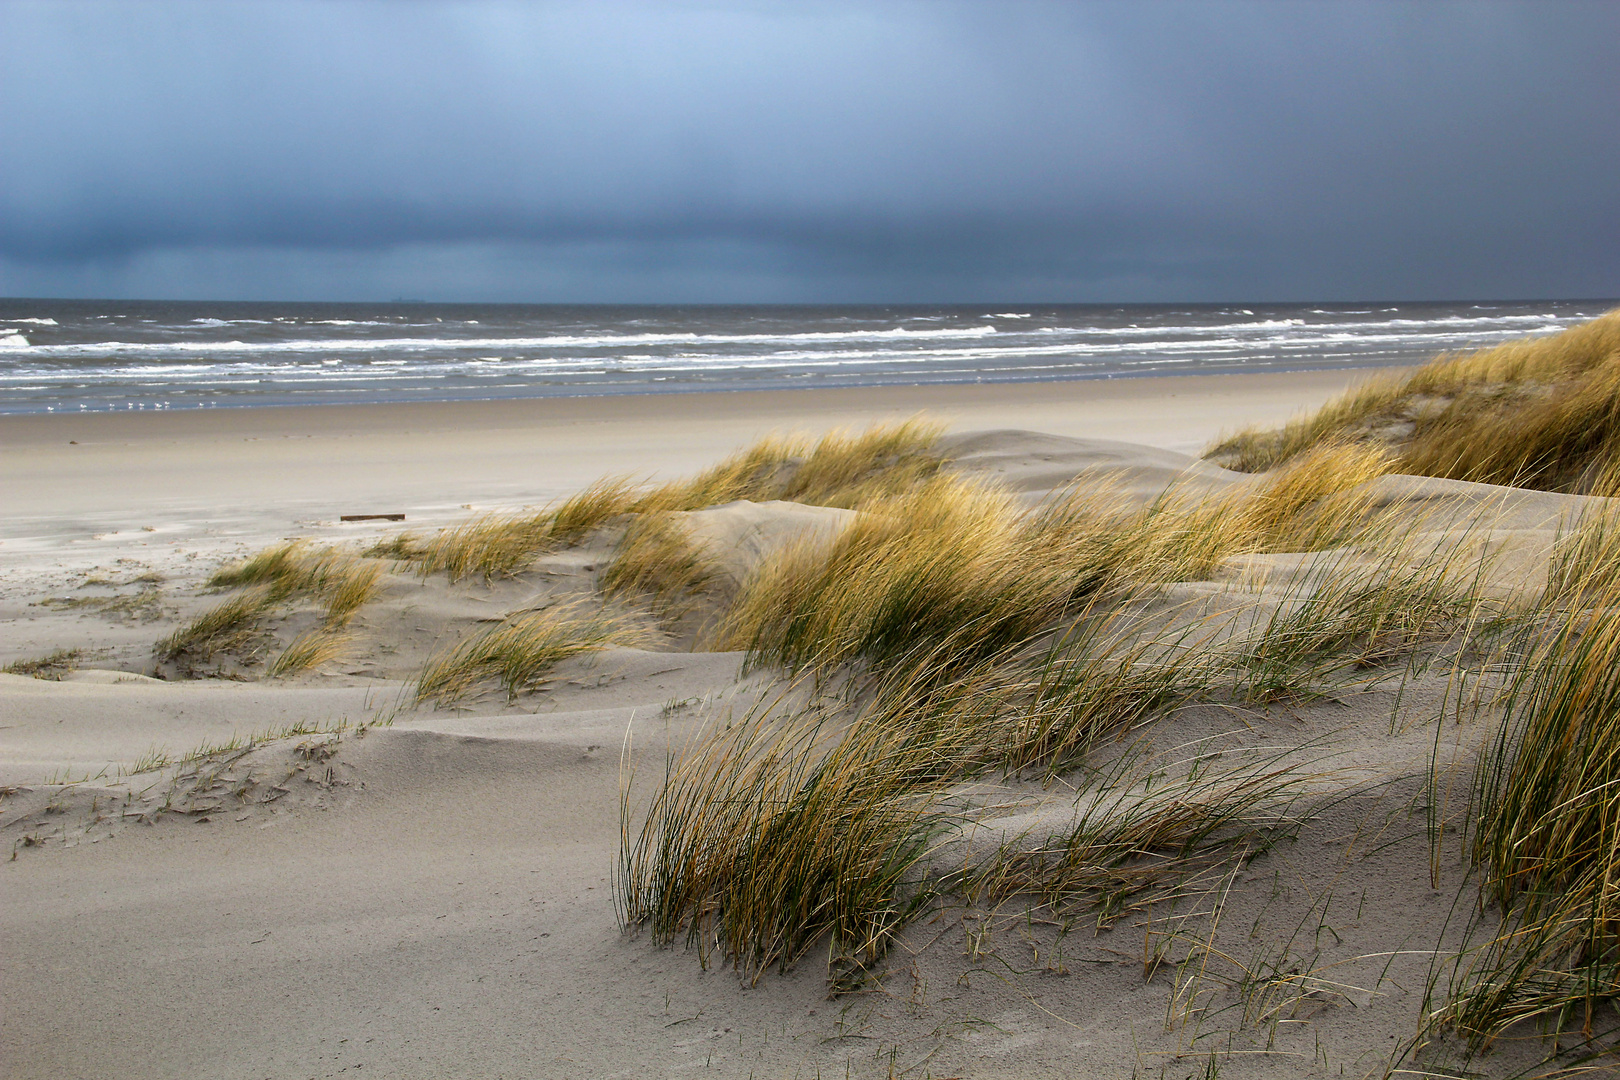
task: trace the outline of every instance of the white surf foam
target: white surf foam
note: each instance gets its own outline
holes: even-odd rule
[[[117,341],[35,346],[40,355],[68,355],[146,353],[198,353],[227,351],[235,353],[427,351],[565,348],[615,348],[657,345],[716,345],[822,341],[896,340],[985,337],[997,333],[992,325],[957,329],[917,330],[898,328],[880,330],[817,332],[794,334],[672,334],[561,336],[493,338],[330,338],[248,342],[238,340],[218,341],[130,342]]]

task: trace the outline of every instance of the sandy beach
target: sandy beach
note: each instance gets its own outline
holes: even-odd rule
[[[1183,897],[1100,926],[943,905],[889,949],[884,977],[832,997],[823,945],[789,968],[741,979],[718,952],[621,933],[615,902],[624,768],[646,789],[701,726],[779,694],[778,675],[680,636],[563,660],[540,692],[411,706],[406,688],[435,649],[596,582],[621,533],[599,532],[490,583],[393,572],[355,618],[364,648],[300,676],[178,679],[154,665],[153,645],[219,601],[203,584],[221,566],[290,537],[355,550],[409,528],[424,535],[477,513],[549,505],[607,474],[657,482],[694,473],[772,431],[824,432],[924,414],[944,424],[947,468],[1034,499],[1084,474],[1145,494],[1188,475],[1215,492],[1251,482],[1194,458],[1223,432],[1281,422],[1322,403],[1364,372],[1022,384],[0,418],[0,663],[78,649],[80,666],[59,681],[0,674],[0,836],[7,848],[0,927],[5,1002],[0,1051],[7,1077],[411,1077],[1216,1076],[1383,1076],[1423,1006],[1436,950],[1457,944],[1462,864],[1431,849],[1429,792],[1431,769],[1467,769],[1479,732],[1439,720],[1450,691],[1443,673],[1251,707],[1193,704],[1148,731],[1156,750],[1284,762],[1344,791],[1271,851],[1219,871]],[[1397,509],[1454,497],[1493,509],[1473,549],[1541,563],[1583,499],[1386,476],[1380,497]],[[1073,803],[1072,779],[986,781],[977,804],[998,806],[931,856],[941,873],[1038,829]],[[1220,618],[1232,589],[1260,596],[1288,575],[1281,554],[1225,566],[1215,584],[1174,585]],[[693,519],[765,558],[778,517]],[[1502,1076],[1536,1058],[1538,1047],[1509,1045],[1491,1060]],[[1218,947],[1253,976],[1247,987],[1213,958]],[[313,617],[293,615],[273,627],[282,644]],[[404,522],[339,522],[345,514],[405,514]]]
[[[205,514],[215,520],[263,512],[321,517],[375,510],[445,515],[470,501],[480,506],[544,503],[564,496],[607,474],[665,478],[694,470],[771,431],[859,426],[925,412],[959,430],[1010,428],[1136,442],[1194,454],[1223,432],[1254,424],[1276,424],[1323,401],[1358,376],[1356,371],[1053,382],[512,400],[482,402],[14,416],[0,418],[0,450],[8,509],[3,538],[29,535],[35,521],[51,531],[75,519],[97,531],[154,524],[151,516]]]

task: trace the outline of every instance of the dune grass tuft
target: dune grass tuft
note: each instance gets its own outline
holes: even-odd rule
[[[1308,793],[1312,775],[1278,756],[1222,769],[1200,754],[1178,762],[1128,753],[1089,781],[1077,795],[1073,820],[1042,838],[1020,837],[1003,844],[993,856],[964,874],[961,886],[976,902],[997,904],[1021,895],[1054,912],[1094,911],[1100,929],[1131,910],[1171,894],[1190,877],[1224,863],[1247,861],[1297,830],[1313,811]]]
[[[650,633],[627,618],[577,603],[516,615],[427,660],[413,688],[416,702],[433,700],[445,706],[469,696],[482,683],[495,682],[506,692],[509,701],[542,685],[551,668],[563,659],[615,645],[636,645],[648,642]]]
[[[549,511],[529,514],[485,514],[423,542],[405,534],[369,549],[368,554],[412,561],[423,576],[443,571],[454,581],[467,577],[493,578],[518,573],[544,552],[578,543],[587,533],[620,515],[695,510],[739,500],[764,501],[786,499],[813,504],[846,507],[907,490],[937,473],[944,463],[936,448],[941,428],[915,419],[896,424],[875,426],[861,433],[832,432],[813,442],[797,437],[769,435],[696,476],[643,491],[626,478],[605,478]]]
[[[767,711],[737,723],[711,727],[683,756],[673,759],[638,828],[632,822],[628,777],[622,804],[622,856],[616,896],[625,926],[650,928],[655,941],[667,943],[682,935],[707,958],[711,941],[742,972],[754,981],[773,964],[785,971],[825,934],[831,937],[829,962],[835,985],[857,983],[882,958],[894,936],[924,905],[930,892],[911,872],[948,823],[938,812],[940,783],[957,769],[949,732],[867,715],[846,728],[813,708],[781,717]]]
[[[287,541],[264,549],[244,561],[218,570],[208,579],[206,586],[212,588],[228,588],[270,583],[283,590],[291,591],[301,586],[308,580],[310,572],[310,545],[302,539]]]
[[[1484,1049],[1515,1025],[1534,1020],[1554,1033],[1576,1029],[1591,1037],[1595,1015],[1620,998],[1620,771],[1620,589],[1613,572],[1620,539],[1610,522],[1599,520],[1581,540],[1590,561],[1585,577],[1566,569],[1537,618],[1526,621],[1516,651],[1519,657],[1504,697],[1505,722],[1481,758],[1476,778],[1471,853],[1484,872],[1480,893],[1501,912],[1502,923],[1488,931],[1485,943],[1461,959],[1449,1003],[1430,1019],[1463,1033],[1473,1051]],[[1478,923],[1490,926],[1482,910]]]
[[[302,540],[293,540],[267,548],[244,561],[221,569],[208,580],[207,587],[232,588],[253,585],[263,586],[276,602],[302,595],[314,595],[326,600],[330,619],[345,623],[356,609],[373,598],[380,587],[383,567],[329,547],[317,548]]]
[[[983,762],[1011,773],[1035,771],[1048,780],[1082,763],[1090,750],[1098,743],[1165,716],[1210,692],[1222,667],[1214,654],[1197,646],[1196,627],[1162,636],[1137,634],[1119,609],[1087,617],[1033,661],[991,662],[938,691],[932,700],[953,727],[976,731],[983,747],[978,751]]]
[[[579,542],[587,534],[612,519],[633,509],[638,497],[638,489],[628,479],[611,477],[596,481],[585,489],[561,503],[551,514],[550,541],[558,546],[568,546]]]
[[[1378,376],[1279,430],[1246,430],[1214,446],[1208,456],[1232,468],[1252,472],[1271,469],[1327,441],[1353,440],[1387,444],[1397,453],[1399,472],[1561,491],[1585,491],[1620,455],[1620,311],[1615,311],[1553,335],[1509,342],[1465,355],[1442,355],[1406,377]]]
[[[302,540],[292,540],[267,548],[246,560],[218,570],[207,583],[210,587],[243,589],[155,646],[155,654],[160,661],[206,662],[219,653],[238,653],[243,660],[253,660],[268,636],[259,625],[277,606],[304,596],[324,602],[323,628],[290,644],[272,665],[271,675],[312,667],[330,658],[320,648],[349,639],[338,632],[352,621],[357,611],[381,591],[384,568],[381,563],[347,554],[331,547],[317,548]]]
[[[693,595],[716,579],[717,570],[705,551],[695,543],[671,513],[649,512],[637,515],[627,528],[612,561],[602,573],[600,585],[609,596],[651,596],[655,611],[672,615],[681,598]]]
[[[331,627],[340,627],[348,624],[361,606],[373,599],[381,589],[383,568],[380,564],[349,561],[334,567],[323,583],[323,592],[326,602],[324,621]]]
[[[1485,598],[1479,587],[1479,568],[1465,565],[1454,548],[1414,563],[1406,552],[1394,551],[1370,566],[1353,554],[1331,556],[1280,595],[1268,613],[1234,643],[1229,652],[1236,694],[1254,702],[1304,695],[1333,686],[1340,677],[1363,677],[1367,671],[1442,645],[1458,635],[1475,636],[1493,626],[1502,606]]]
[[[514,573],[524,568],[552,544],[552,517],[548,514],[517,515],[483,514],[461,525],[445,529],[422,545],[415,560],[418,573],[424,577],[443,571],[452,583],[473,575],[487,580]]]
[[[1356,535],[1371,508],[1365,482],[1387,471],[1389,456],[1375,449],[1336,445],[1319,449],[1256,485],[1198,503],[1170,494],[1144,509],[1131,509],[1104,487],[1080,486],[1031,517],[1002,491],[942,475],[894,499],[868,503],[857,521],[830,540],[792,544],[764,563],[746,583],[718,633],[719,647],[749,650],[755,662],[826,671],[858,660],[881,668],[922,652],[936,656],[941,642],[952,641],[956,656],[946,666],[970,665],[1028,641],[1096,594],[1135,583],[1206,579],[1224,557],[1247,552],[1321,549]]]
[[[758,662],[829,670],[858,659],[881,667],[950,639],[960,660],[969,662],[1025,640],[1059,614],[1068,598],[1067,582],[1081,580],[1088,568],[1024,558],[1022,515],[1006,493],[943,477],[896,499],[868,505],[868,511],[830,540],[790,545],[767,562],[746,582],[719,635],[721,647],[746,648]]]
[[[636,490],[626,479],[610,478],[598,481],[550,511],[518,515],[495,513],[481,515],[462,525],[446,529],[428,541],[414,543],[406,556],[416,562],[418,572],[424,577],[442,571],[454,582],[467,577],[495,578],[519,573],[543,553],[573,544],[606,521],[631,509],[637,497]]]
[[[352,642],[352,636],[342,631],[321,627],[305,633],[294,639],[269,665],[266,674],[273,678],[313,669],[342,658]]]
[[[85,654],[82,649],[58,649],[43,657],[13,661],[0,669],[7,674],[26,676],[46,681],[60,681],[68,674],[77,669]]]
[[[943,428],[916,418],[895,424],[877,425],[858,433],[834,431],[813,443],[798,437],[773,435],[760,440],[693,478],[664,485],[646,494],[630,508],[637,511],[662,510],[694,510],[740,500],[756,501],[789,500],[807,504],[852,508],[872,499],[898,495],[933,477],[945,463],[936,446]]]
[[[253,586],[213,607],[155,645],[155,653],[160,660],[171,661],[184,657],[205,663],[218,653],[237,653],[255,650],[263,637],[258,627],[259,620],[278,602],[273,582]]]

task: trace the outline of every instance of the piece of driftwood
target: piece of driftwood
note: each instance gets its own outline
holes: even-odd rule
[[[406,516],[404,513],[382,513],[378,514],[353,514],[340,516],[340,522],[353,522],[378,520],[387,521],[404,521]]]

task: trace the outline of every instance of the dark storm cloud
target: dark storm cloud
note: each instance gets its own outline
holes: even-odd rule
[[[583,4],[281,3],[4,4],[0,17],[9,60],[0,70],[0,293],[360,298],[405,293],[441,298],[650,300],[1109,299],[1594,295],[1620,294],[1620,68],[1620,9],[1608,4],[1077,4]]]

